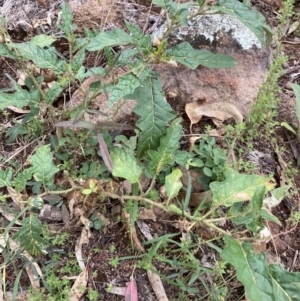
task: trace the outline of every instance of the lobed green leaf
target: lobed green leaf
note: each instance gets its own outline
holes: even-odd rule
[[[5,170],[4,171],[0,170],[0,187],[7,187],[7,186],[11,187],[12,185],[12,177],[13,171],[11,167],[10,167]]]
[[[72,24],[73,20],[73,16],[71,11],[67,3],[64,2],[62,6],[61,23],[57,27],[61,29],[65,32],[68,39],[71,38],[73,31],[77,28],[75,27],[77,26]]]
[[[178,1],[166,0],[153,0],[152,3],[161,7],[165,10],[169,12],[176,21],[183,25],[187,25],[187,18],[189,14],[189,12],[188,8],[194,4],[192,1],[184,3],[176,2]]]
[[[35,45],[42,48],[49,46],[55,41],[57,40],[51,36],[45,35],[46,34],[41,34],[33,37],[28,43],[34,45]]]
[[[158,175],[161,170],[168,164],[172,163],[175,159],[174,160],[174,155],[177,149],[179,149],[179,143],[182,133],[181,118],[177,118],[179,119],[175,119],[167,129],[166,134],[160,140],[160,144],[157,150],[148,150],[148,154],[151,160],[151,173],[154,175]]]
[[[38,148],[37,149],[34,155],[31,156],[29,160],[31,163],[34,170],[33,175],[36,181],[41,182],[45,185],[49,185],[53,183],[53,177],[59,170],[53,163],[53,155],[50,150],[50,146],[49,145],[45,145]]]
[[[165,185],[167,194],[170,200],[171,199],[175,197],[176,197],[182,187],[183,186],[181,181],[180,180],[181,176],[182,178],[182,173],[180,169],[174,169],[171,174],[167,175],[165,179]]]
[[[145,87],[140,87],[136,89],[135,93],[131,95],[131,99],[136,99],[137,103],[133,111],[140,116],[140,118],[136,125],[141,131],[138,142],[138,156],[142,155],[147,151],[151,149],[156,149],[159,145],[160,138],[165,135],[168,122],[176,116],[176,114],[172,109],[165,99],[159,76],[157,75],[158,78],[148,78],[144,83]]]
[[[91,39],[91,40],[87,47],[87,50],[92,51],[96,51],[104,49],[105,47],[112,46],[123,45],[132,44],[133,42],[132,37],[120,28],[119,28],[114,29],[114,30],[106,32],[102,32],[95,37]]]
[[[11,43],[10,45],[14,48],[19,50],[18,54],[27,60],[32,60],[38,67],[51,69],[56,74],[61,74],[64,70],[64,63],[63,61],[59,61],[57,57],[55,48],[54,47],[50,47],[47,49],[40,48],[40,47],[33,44],[27,43]]]
[[[112,172],[113,176],[117,177],[121,177],[127,179],[131,184],[139,182],[139,179],[142,173],[143,169],[142,165],[138,162],[135,155],[133,151],[128,149],[114,148],[111,152],[111,157],[113,164],[113,168]]]
[[[236,66],[236,60],[232,57],[228,55],[222,54],[214,54],[207,50],[197,50],[192,47],[188,42],[183,42],[170,49],[166,50],[165,54],[170,60],[174,60],[184,65],[193,70],[197,68],[200,64],[201,65],[211,68],[230,68]]]
[[[34,169],[33,167],[30,167],[17,174],[13,181],[13,185],[14,187],[17,192],[21,192],[25,187],[27,183],[32,177],[32,176]]]
[[[140,78],[135,75],[132,73],[127,73],[127,74],[120,76],[117,84],[107,87],[107,91],[110,93],[108,101],[109,106],[111,106],[116,102],[121,99],[125,96],[129,94],[131,94],[139,87],[143,86],[143,84],[140,79]]]
[[[14,234],[13,239],[18,241],[20,245],[20,248],[24,248],[29,254],[33,255],[37,255],[43,252],[47,245],[47,240],[43,238],[44,227],[38,218],[38,215],[31,213],[28,217],[24,218],[22,222],[22,227]]]
[[[6,46],[8,45],[2,44],[0,42],[0,56],[6,57],[14,59],[18,56],[11,50],[11,49]]]
[[[221,182],[212,182],[210,185],[211,191],[212,189],[213,199],[212,206],[223,205],[228,207],[233,205],[234,203],[238,202],[251,200],[255,193],[256,189],[260,186],[266,186],[267,191],[274,189],[275,184],[268,178],[253,174],[254,175],[244,175],[239,173],[232,169],[229,169],[224,172],[225,181]]]

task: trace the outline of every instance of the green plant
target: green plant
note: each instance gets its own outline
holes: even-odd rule
[[[10,167],[0,172],[0,187],[6,187],[20,193],[29,185],[35,194],[27,202],[29,206],[18,213],[4,232],[6,236],[18,218],[23,217],[23,224],[13,237],[20,243],[20,249],[24,249],[35,255],[44,251],[49,242],[35,213],[43,206],[43,197],[47,195],[64,195],[74,191],[80,191],[88,197],[96,192],[101,199],[119,199],[129,217],[126,221],[132,234],[138,217],[139,206],[156,207],[178,218],[178,223],[185,225],[186,238],[179,241],[169,234],[143,244],[150,247],[145,254],[138,256],[139,266],[155,272],[154,261],[160,261],[170,266],[174,274],[161,276],[167,281],[180,289],[184,295],[198,293],[197,283],[202,282],[208,296],[211,292],[204,280],[203,274],[212,272],[200,264],[195,255],[201,243],[217,251],[222,259],[232,264],[250,299],[259,300],[260,294],[264,294],[264,300],[273,300],[280,292],[284,296],[292,296],[295,284],[283,282],[284,277],[291,277],[299,283],[300,274],[287,272],[277,265],[267,265],[265,254],[255,254],[253,247],[263,227],[263,220],[279,221],[263,205],[264,196],[275,187],[270,179],[256,175],[243,175],[226,166],[226,157],[212,138],[204,136],[192,153],[180,149],[182,134],[181,118],[176,118],[176,114],[165,100],[159,74],[152,70],[154,65],[161,62],[178,62],[193,70],[201,65],[213,68],[233,67],[236,63],[235,59],[227,55],[193,49],[189,43],[183,42],[174,47],[168,47],[168,36],[176,28],[187,23],[189,19],[201,14],[224,13],[236,17],[252,30],[263,45],[268,44],[271,32],[261,14],[250,7],[248,1],[218,0],[211,6],[209,1],[198,1],[196,13],[189,14],[190,3],[156,0],[152,2],[162,7],[168,15],[167,29],[156,46],[152,45],[151,37],[129,22],[125,22],[127,31],[118,28],[105,32],[86,31],[85,37],[79,37],[74,33],[75,27],[69,7],[63,3],[60,28],[64,33],[69,45],[69,58],[64,58],[53,45],[55,38],[41,34],[25,43],[11,43],[6,29],[0,29],[6,42],[0,45],[0,55],[14,60],[26,74],[26,89],[13,82],[14,93],[0,92],[0,110],[5,110],[11,103],[20,108],[28,105],[30,112],[23,120],[21,125],[16,124],[6,136],[13,142],[20,134],[25,137],[42,135],[54,123],[58,129],[57,136],[52,135],[51,142],[57,164],[53,164],[53,154],[49,145],[39,146],[29,160],[31,167],[16,172]],[[128,138],[123,135],[112,138],[107,130],[126,129],[126,125],[115,123],[112,117],[97,125],[83,120],[85,113],[94,114],[102,113],[92,109],[93,100],[100,94],[107,94],[109,107],[122,99],[136,99],[134,111],[139,117],[134,134]],[[248,122],[237,127],[240,137],[246,128],[254,136],[258,125],[265,121],[267,133],[271,133],[277,101],[275,88],[283,59],[279,46],[266,84],[261,89],[257,106],[253,110]],[[59,190],[52,178],[62,170],[69,170],[72,176],[79,176],[73,170],[76,159],[81,155],[85,158],[81,165],[80,174],[127,180],[132,186],[132,193],[121,194],[99,188],[92,179],[87,189],[75,184],[72,179],[68,179],[69,189]],[[205,210],[200,206],[191,211],[188,207],[191,195],[191,182],[190,178],[183,203],[174,202],[182,188],[180,165],[186,168],[190,166],[198,168],[204,173],[201,179],[211,191],[202,198],[208,205]],[[76,108],[58,112],[53,103],[70,84],[84,91],[83,102]],[[60,279],[55,273],[47,273],[46,282],[52,295],[49,300],[67,300],[70,292],[69,281]],[[108,68],[94,67],[86,70],[83,65],[86,51],[104,51],[108,62]],[[51,69],[57,81],[46,91],[42,89],[43,76],[34,73],[32,68],[27,65],[28,60],[43,69]],[[219,247],[192,235],[192,231],[198,224],[213,231]],[[76,260],[71,260],[60,269],[61,274],[75,274],[80,272]],[[83,90],[82,81],[93,75],[99,76],[98,81]],[[99,159],[95,147],[98,141],[101,151],[101,165],[85,159],[89,156]],[[213,287],[216,298],[224,298],[227,293],[225,288]],[[40,104],[48,107],[43,122],[38,122]],[[157,186],[165,184],[166,198],[159,199]],[[91,215],[91,226],[97,230],[100,220]],[[117,268],[121,259],[116,256],[108,263]],[[220,223],[228,221],[235,226],[225,231]],[[146,188],[142,182],[142,178],[148,178],[150,183]],[[223,269],[213,271],[222,279]],[[117,71],[123,67],[125,72],[116,77]],[[269,110],[262,118],[257,114],[262,111]],[[112,46],[118,51],[113,57]],[[68,128],[60,132],[60,127]],[[107,291],[113,289],[109,284]],[[97,298],[93,292],[91,298]]]
[[[70,290],[69,280],[65,279],[62,279],[54,274],[55,273],[51,273],[46,279],[46,282],[49,288],[51,294],[47,298],[47,300],[54,301],[64,301],[69,300]]]
[[[92,214],[91,218],[90,216],[90,221],[89,226],[90,228],[94,228],[94,229],[99,231],[101,228],[103,224],[102,223],[102,222],[97,215],[98,214]]]
[[[278,80],[283,71],[282,66],[288,59],[283,54],[282,41],[285,36],[284,31],[284,26],[292,17],[294,13],[293,10],[293,6],[294,0],[288,0],[284,2],[284,7],[278,15],[279,25],[278,23],[277,32],[274,41],[276,47],[272,62],[267,79],[260,89],[256,101],[253,105],[246,124],[246,128],[248,140],[255,139],[262,136],[262,132],[268,140],[270,138],[275,135],[273,135],[277,125],[276,118],[278,114],[278,105],[280,101],[278,94],[280,88],[278,84]],[[258,130],[259,127],[262,130]]]
[[[110,265],[115,268],[119,265],[119,259],[117,255],[116,257],[112,258],[109,262]]]
[[[107,285],[106,290],[107,292],[111,292],[113,288],[113,283],[112,285],[111,283]]]
[[[198,147],[193,147],[193,153],[187,161],[186,166],[188,170],[190,166],[195,167],[204,174],[199,178],[200,183],[202,183],[205,190],[209,189],[209,183],[215,180],[221,180],[223,179],[222,175],[225,169],[225,162],[227,161],[227,157],[224,153],[216,144],[215,138],[206,136],[202,136],[199,143]]]
[[[86,296],[87,296],[88,300],[93,301],[97,301],[99,297],[99,295],[97,291],[92,289],[89,289],[89,290]]]
[[[54,245],[61,246],[65,244],[69,237],[69,233],[65,232],[63,232],[58,234],[53,238],[52,243]]]

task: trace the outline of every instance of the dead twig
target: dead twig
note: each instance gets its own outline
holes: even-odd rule
[[[286,75],[288,75],[292,73],[300,70],[300,65],[295,65],[297,66],[293,66],[288,68],[284,70],[284,73],[279,77],[282,77]]]

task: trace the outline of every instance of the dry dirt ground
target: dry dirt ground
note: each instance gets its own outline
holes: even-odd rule
[[[128,260],[121,261],[117,268],[113,268],[109,263],[112,258],[137,255],[132,250],[128,232],[118,217],[120,213],[119,209],[120,205],[118,201],[110,200],[105,204],[107,212],[106,217],[112,223],[102,232],[95,231],[87,244],[83,246],[83,257],[87,259],[87,265],[89,278],[88,287],[95,289],[99,294],[99,300],[113,301],[124,300],[123,297],[106,291],[108,282],[124,288],[129,280],[136,262],[135,258]],[[150,27],[151,21],[151,15],[157,13],[156,7],[150,12],[143,1],[139,1],[134,7],[139,9],[137,15],[134,11],[130,14],[131,7],[125,3],[111,2],[105,0],[99,5],[97,1],[82,4],[78,1],[73,1],[75,12],[75,21],[78,26],[78,33],[82,32],[83,25],[93,28],[110,28],[111,24],[123,26],[123,19],[122,10],[129,9],[128,18],[135,19],[141,24]],[[300,271],[300,259],[298,251],[300,250],[300,225],[290,231],[284,221],[290,216],[292,210],[299,210],[300,198],[299,200],[297,192],[294,197],[287,198],[273,211],[283,223],[284,227],[271,226],[274,239],[268,244],[267,249],[270,254],[281,261],[285,267],[292,271]],[[295,101],[291,88],[291,82],[300,84],[300,43],[292,34],[287,36],[284,42],[284,52],[288,59],[284,67],[286,74],[281,77],[279,81],[281,89],[279,96],[281,100],[277,122],[287,122],[296,126]],[[278,147],[286,147],[282,159],[278,157],[267,141],[256,141],[255,148],[264,153],[269,153],[272,157],[275,170],[281,159],[293,166],[298,169],[293,151],[299,147],[290,134],[279,127],[276,131]],[[148,280],[147,275],[143,269],[135,268],[135,274],[139,295],[139,300],[157,300]],[[10,74],[13,78],[17,79],[16,67],[12,61],[8,59],[0,58],[0,89],[11,87],[11,83],[4,74]],[[166,220],[162,219],[146,222],[156,236],[178,232],[171,218]],[[30,30],[23,24],[11,24],[9,32],[13,41],[28,41],[38,30]],[[65,256],[62,266],[67,263],[72,257],[66,254],[73,254],[76,242],[81,232],[81,227],[74,227],[68,230],[70,234],[67,245],[62,246]],[[252,0],[252,4],[263,13],[272,27],[277,25],[276,17],[278,9],[258,0]],[[35,4],[41,14],[41,20],[47,11],[51,11],[52,17],[56,18],[60,8],[59,3],[52,4],[46,0],[38,0]],[[9,157],[19,145],[15,144],[11,145],[7,144],[3,133],[0,145],[0,152],[4,159]],[[235,301],[242,300],[243,290],[236,282],[230,285],[231,292],[229,300]],[[178,297],[178,289],[164,282],[166,293],[170,300]],[[92,66],[102,64],[101,58],[89,55],[86,61],[86,66]],[[16,276],[12,269],[7,272],[7,290],[11,290]],[[189,123],[182,108],[173,102],[174,109],[179,110],[178,114],[184,117],[184,125],[188,133]],[[0,114],[0,120],[2,124],[7,124],[11,118],[16,117],[13,112],[5,115]],[[157,262],[156,268],[163,274],[168,274],[167,266]],[[296,191],[300,190],[300,173],[297,173],[294,182]],[[30,147],[19,159],[21,164],[23,164],[31,150]],[[25,273],[21,283],[25,291],[29,282]],[[199,249],[196,257],[200,259],[206,254],[207,249]],[[36,16],[25,14],[24,18],[33,20]],[[59,41],[63,44],[58,46],[63,53],[64,50],[63,40]],[[189,300],[198,300],[194,295]],[[44,261],[49,258],[43,257],[39,261]],[[295,9],[300,10],[299,6]]]

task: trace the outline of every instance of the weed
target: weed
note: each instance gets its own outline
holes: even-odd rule
[[[97,301],[99,297],[99,295],[97,291],[92,289],[89,289],[89,290],[86,296],[88,299],[88,300],[93,301]]]
[[[46,282],[49,287],[51,294],[47,300],[54,301],[62,301],[69,300],[70,289],[70,285],[69,280],[65,279],[62,279],[54,274],[55,273],[52,273],[46,277]]]
[[[216,281],[222,282],[223,268],[221,264],[213,271],[203,266],[196,256],[199,251],[198,240],[191,234],[198,224],[214,233],[222,248],[206,241],[207,246],[215,250],[223,260],[232,264],[250,299],[256,300],[263,292],[255,280],[263,274],[267,286],[271,287],[268,300],[272,300],[279,289],[273,285],[284,279],[288,272],[277,266],[269,266],[264,257],[253,252],[253,246],[263,225],[263,219],[274,221],[275,217],[264,208],[263,203],[266,194],[274,188],[274,184],[267,178],[257,175],[243,175],[230,168],[226,157],[213,138],[204,135],[192,153],[180,149],[182,130],[181,120],[165,99],[159,74],[153,71],[153,66],[161,62],[177,62],[191,69],[195,69],[200,65],[212,68],[221,67],[226,68],[235,66],[236,60],[230,56],[192,48],[187,41],[172,47],[167,48],[168,36],[172,31],[182,25],[186,25],[189,19],[201,14],[228,13],[236,17],[254,32],[262,45],[267,45],[271,32],[262,15],[250,7],[248,1],[241,2],[236,0],[200,1],[195,13],[191,14],[189,9],[192,3],[163,2],[154,0],[153,3],[162,7],[168,15],[169,22],[161,40],[153,46],[150,35],[146,35],[132,23],[125,21],[127,31],[118,28],[103,32],[85,31],[85,36],[79,38],[74,32],[76,27],[72,22],[73,17],[67,3],[62,5],[61,23],[57,26],[64,34],[69,46],[69,58],[60,55],[53,45],[55,38],[43,34],[26,43],[11,43],[7,29],[0,28],[6,42],[0,45],[0,55],[12,59],[26,74],[26,89],[13,82],[14,93],[0,92],[0,110],[4,110],[11,104],[19,108],[28,107],[30,111],[24,118],[21,124],[15,124],[6,134],[10,143],[21,137],[25,140],[46,134],[53,124],[58,128],[57,134],[51,136],[50,143],[38,147],[28,159],[30,167],[16,171],[12,166],[0,171],[0,187],[7,187],[11,195],[13,190],[21,194],[29,186],[34,195],[26,200],[26,205],[9,224],[4,233],[6,239],[16,220],[22,217],[22,225],[12,238],[19,243],[20,251],[24,249],[34,255],[44,252],[51,241],[36,214],[43,206],[45,196],[64,195],[76,191],[85,194],[85,205],[90,196],[97,193],[100,199],[112,198],[124,203],[124,212],[129,216],[126,221],[133,241],[133,230],[139,214],[139,206],[155,207],[178,218],[178,225],[186,235],[180,240],[168,234],[146,242],[147,251],[139,256],[139,266],[151,271],[156,261],[164,262],[172,271],[172,275],[160,275],[165,281],[179,288],[181,296],[198,293],[199,289],[196,285],[202,283],[204,288],[208,286],[204,276],[215,273]],[[274,132],[276,109],[278,101],[276,84],[284,59],[279,45],[269,75],[247,122],[236,127],[239,138],[245,129],[256,138],[258,125],[265,124],[265,134],[269,135]],[[105,94],[110,107],[122,100],[131,99],[137,101],[133,112],[139,115],[135,131],[130,138],[121,135],[113,138],[109,130],[133,130],[133,126],[115,123],[112,116],[108,116],[104,122],[94,124],[83,119],[86,114],[102,114],[93,108],[93,102],[99,94]],[[184,200],[178,203],[174,202],[183,186],[179,166],[184,168],[195,167],[202,171],[201,180],[209,192],[200,201],[206,201],[210,194],[210,199],[205,210],[200,206],[191,211],[188,207],[192,189],[191,178],[186,188]],[[68,254],[68,262],[58,269],[59,276],[49,269],[45,280],[50,292],[49,300],[68,300],[70,292],[70,282],[60,275],[75,275],[81,272],[74,254]],[[73,85],[84,91],[82,103],[76,108],[57,110],[53,104],[69,85]],[[99,189],[95,181],[102,177],[116,180],[125,179],[132,185],[132,193],[121,195],[114,190]],[[87,51],[103,51],[107,57],[108,65],[106,69],[98,67],[86,69],[83,65]],[[43,87],[44,75],[33,73],[33,67],[28,67],[29,60],[42,69],[51,69],[57,81],[46,91]],[[68,171],[68,188],[59,189],[54,177],[60,174],[61,170]],[[213,285],[211,294],[215,298],[224,299],[228,293],[224,285]],[[84,189],[72,180],[80,175],[96,177]],[[92,75],[99,76],[98,81],[83,89],[83,81]],[[92,228],[101,229],[100,220],[93,214],[90,219]],[[108,262],[114,269],[119,265],[120,259],[117,255]],[[164,184],[166,193],[161,202],[157,187]],[[232,229],[224,230],[220,224],[229,220],[234,225]],[[284,284],[285,295],[290,295],[293,290],[293,284]],[[43,121],[39,117],[39,107],[47,107]],[[91,289],[88,294],[90,301],[99,297]],[[63,244],[67,237],[62,236],[53,241],[57,244]],[[141,181],[144,176],[151,182],[145,187]],[[116,77],[121,67],[127,71]],[[109,293],[113,287],[110,283],[106,289]],[[286,19],[289,15],[288,7],[284,13]],[[98,143],[100,147],[100,153],[94,149]],[[5,263],[11,262],[12,258],[8,256]],[[300,276],[293,274],[296,283]],[[111,245],[110,251],[114,252],[116,247]],[[118,51],[115,55],[112,46]]]
[[[108,284],[105,290],[110,293],[112,291],[114,286],[112,285],[114,284]]]
[[[111,253],[114,253],[116,250],[116,246],[112,244],[113,245],[110,245],[109,249]]]
[[[115,257],[111,259],[110,259],[109,263],[112,267],[117,268],[117,267],[119,264],[119,257],[117,256]]]
[[[61,246],[65,245],[65,244],[69,237],[69,233],[65,232],[63,232],[58,234],[53,238],[52,243],[54,245]]]

